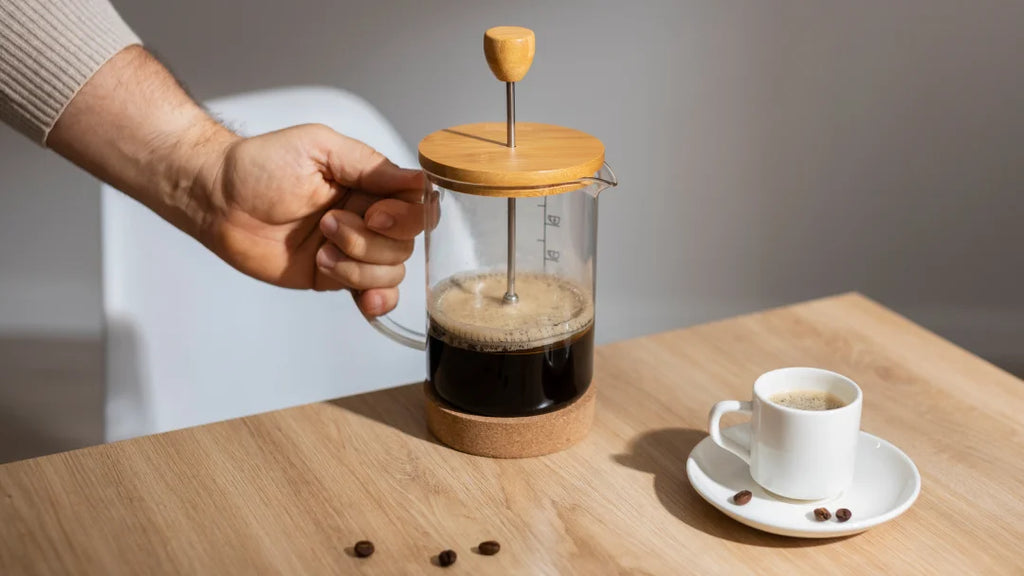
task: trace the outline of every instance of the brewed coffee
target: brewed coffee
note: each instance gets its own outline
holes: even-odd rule
[[[593,305],[589,292],[567,280],[548,275],[521,273],[516,278],[517,303],[505,303],[506,276],[501,273],[480,273],[454,276],[434,287],[429,304],[428,381],[437,395],[458,409],[487,416],[523,416],[547,412],[561,407],[581,396],[589,386],[593,369]]]
[[[819,411],[831,410],[843,407],[847,403],[835,395],[823,390],[791,390],[774,394],[768,399],[774,403],[783,406],[800,410]]]

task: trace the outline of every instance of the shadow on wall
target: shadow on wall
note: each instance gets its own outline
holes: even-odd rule
[[[8,334],[0,336],[0,463],[39,456],[101,443],[104,439],[105,388],[103,374],[104,347],[102,337],[68,337]]]
[[[106,319],[106,343],[105,434],[105,441],[116,441],[150,433],[156,425],[152,396],[150,392],[149,373],[144,366],[139,332],[130,320],[108,315]]]
[[[991,359],[992,363],[1000,367],[1019,378],[1024,379],[1024,358],[1006,357],[997,357]]]

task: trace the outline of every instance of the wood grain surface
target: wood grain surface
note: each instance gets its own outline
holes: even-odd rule
[[[495,460],[463,454],[440,445],[428,435],[418,384],[0,466],[0,574],[748,574],[1024,574],[1024,457],[1024,383],[863,297],[846,295],[600,347],[596,358],[597,414],[590,436],[568,451],[533,459]],[[857,536],[825,541],[800,540],[765,534],[732,521],[700,499],[686,481],[684,465],[688,452],[703,437],[706,414],[715,400],[748,397],[753,378],[765,370],[788,365],[822,366],[853,377],[865,391],[863,429],[892,441],[913,457],[923,476],[922,494],[905,516]],[[375,542],[377,552],[367,560],[353,557],[349,547],[364,537]],[[488,558],[474,553],[471,547],[489,538],[501,542],[501,553]],[[458,551],[458,562],[445,570],[436,565],[436,554],[447,547]]]
[[[533,31],[527,28],[512,26],[501,26],[488,29],[484,35],[484,53],[489,67],[497,79],[503,82],[519,82],[524,78],[532,64],[535,54],[535,35]]]

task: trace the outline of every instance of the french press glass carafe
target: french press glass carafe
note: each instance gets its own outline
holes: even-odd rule
[[[598,193],[617,182],[605,162],[602,141],[569,127],[515,121],[515,83],[525,76],[534,56],[534,34],[528,29],[502,26],[486,31],[484,44],[487,61],[498,80],[506,81],[507,121],[455,126],[429,134],[419,145],[419,160],[426,174],[427,335],[411,330],[383,317],[372,321],[377,329],[400,343],[427,350],[429,391],[454,410],[487,417],[525,417],[548,413],[570,405],[589,389],[593,370],[594,314]]]

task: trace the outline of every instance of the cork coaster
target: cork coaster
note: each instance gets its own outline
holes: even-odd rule
[[[583,396],[567,406],[554,412],[525,417],[490,417],[465,413],[457,410],[435,395],[430,386],[424,383],[428,429],[443,443],[454,449],[471,454],[495,458],[521,458],[545,455],[563,450],[577,443],[587,435],[593,421],[596,395],[595,386],[591,385]]]

